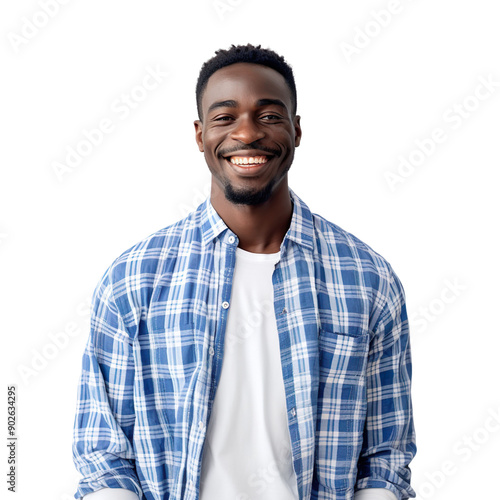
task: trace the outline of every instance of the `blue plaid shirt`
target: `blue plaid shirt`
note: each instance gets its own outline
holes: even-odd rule
[[[238,237],[225,224],[208,199],[182,220],[159,231],[124,252],[109,267],[95,290],[92,303],[91,328],[83,357],[74,432],[73,454],[76,467],[82,475],[75,499],[104,487],[134,490],[142,500],[193,500],[198,498],[203,445],[222,365],[225,328],[231,301],[231,290]],[[388,488],[400,500],[416,496],[410,485],[410,463],[416,451],[411,395],[411,359],[408,326],[403,287],[389,264],[368,246],[334,224],[317,215],[290,189],[293,211],[292,221],[280,247],[280,259],[273,274],[274,308],[278,331],[293,463],[296,474],[300,499],[352,499],[355,490],[366,488]]]

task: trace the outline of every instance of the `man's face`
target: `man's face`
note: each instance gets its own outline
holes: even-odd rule
[[[229,201],[239,204],[254,205],[267,201],[277,186],[284,180],[293,160],[295,147],[299,146],[301,135],[300,116],[292,116],[291,93],[283,76],[275,70],[261,65],[246,63],[236,63],[216,71],[209,79],[202,99],[203,122],[195,120],[196,138],[199,148],[204,154],[208,166],[213,176],[213,193],[222,192]]]

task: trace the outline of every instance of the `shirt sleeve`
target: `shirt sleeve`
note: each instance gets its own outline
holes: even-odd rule
[[[73,459],[76,467],[83,477],[79,482],[75,498],[79,499],[86,495],[102,488],[121,489],[131,490],[141,499],[142,493],[135,467],[135,458],[132,440],[135,418],[133,395],[134,373],[135,372],[130,332],[117,308],[109,278],[110,268],[101,280],[93,295],[91,311],[90,334],[83,354],[81,374],[78,389],[77,404],[73,436]]]
[[[104,488],[99,490],[92,493],[86,494],[83,498],[83,500],[139,500],[137,494],[129,490],[121,488]]]
[[[416,453],[416,445],[411,396],[411,381],[412,371],[409,332],[404,290],[397,276],[390,268],[391,276],[387,293],[378,319],[374,327],[368,357],[366,377],[367,385],[367,413],[362,448],[358,462],[358,473],[355,490],[369,488],[385,488],[394,493],[398,500],[405,500],[416,495],[410,484],[411,474],[409,464]]]
[[[354,495],[353,500],[398,500],[395,494],[391,491],[387,489],[381,488],[368,488],[366,489],[358,490]]]

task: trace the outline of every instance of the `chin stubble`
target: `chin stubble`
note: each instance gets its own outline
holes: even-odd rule
[[[264,203],[270,198],[275,182],[273,178],[263,189],[256,191],[245,189],[235,190],[231,184],[226,184],[224,192],[226,199],[232,203],[242,205],[258,205]]]

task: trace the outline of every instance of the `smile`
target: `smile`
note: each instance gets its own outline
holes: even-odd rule
[[[258,156],[229,156],[224,158],[227,163],[236,175],[244,177],[259,177],[264,171],[268,169],[268,164],[272,166],[271,158],[263,155]]]
[[[242,166],[246,165],[251,166],[263,164],[268,161],[268,156],[232,156],[228,158],[232,164]]]

